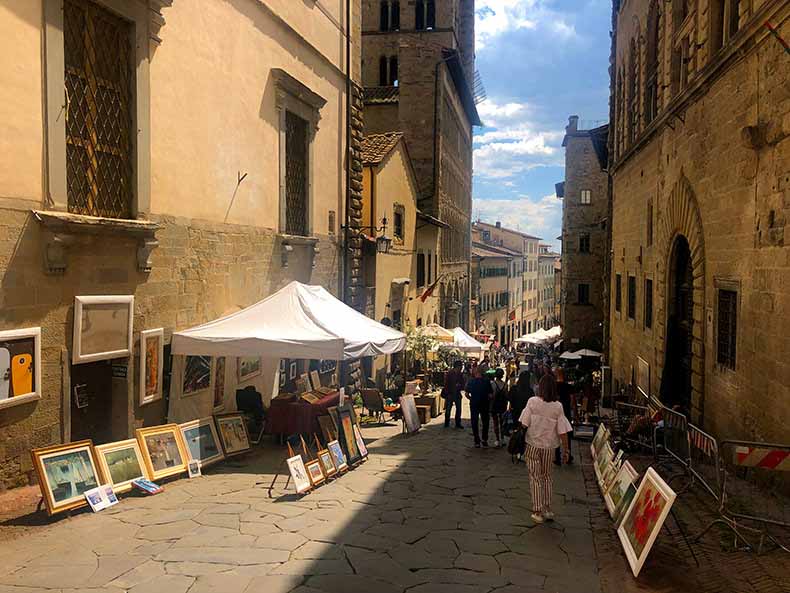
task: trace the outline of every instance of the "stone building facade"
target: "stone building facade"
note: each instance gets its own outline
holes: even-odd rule
[[[362,42],[363,52],[362,77],[365,88],[365,121],[367,134],[397,131],[404,133],[418,182],[420,210],[448,224],[440,233],[440,272],[442,278],[437,292],[440,300],[440,323],[446,327],[469,326],[470,235],[472,189],[472,127],[480,124],[471,88],[474,77],[474,0],[421,0],[417,2],[386,0],[363,0]]]
[[[600,351],[604,349],[604,328],[606,321],[607,302],[609,237],[609,195],[607,165],[607,125],[582,131],[578,125],[579,117],[570,115],[563,144],[565,148],[565,182],[558,184],[563,202],[562,235],[562,274],[561,319],[566,344],[570,349],[589,348]]]
[[[278,0],[265,3],[197,3],[154,0],[10,0],[0,11],[0,55],[15,67],[4,70],[0,90],[0,256],[0,343],[7,348],[11,331],[40,327],[41,358],[35,360],[37,397],[0,399],[0,489],[26,483],[33,477],[30,449],[86,437],[99,443],[127,438],[139,427],[166,422],[166,397],[140,402],[139,331],[164,328],[164,394],[169,383],[169,345],[171,332],[202,323],[256,302],[293,280],[322,285],[341,296],[345,272],[342,233],[346,204],[346,96],[345,8]],[[131,352],[118,358],[80,364],[74,362],[75,297],[90,295],[133,295]],[[352,77],[359,81],[361,62],[360,28],[351,34]],[[352,1],[352,22],[360,23],[360,0]],[[237,387],[228,371],[225,391]],[[77,385],[87,397],[74,397]]]
[[[538,303],[537,320],[538,328],[549,329],[554,326],[559,324],[559,319],[555,314],[555,304],[556,300],[555,293],[555,264],[560,261],[561,255],[552,251],[550,245],[540,244],[538,258]]]
[[[764,24],[771,22],[785,39],[790,38],[790,4],[781,0],[673,0],[618,0],[613,3],[614,38],[611,75],[613,121],[610,138],[613,192],[611,284],[611,366],[615,384],[632,383],[689,413],[691,420],[718,437],[783,442],[790,414],[790,366],[786,363],[790,330],[790,249],[788,243],[790,204],[790,57]]]

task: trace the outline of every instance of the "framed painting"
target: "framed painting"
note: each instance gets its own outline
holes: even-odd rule
[[[136,434],[146,464],[150,479],[155,480],[186,472],[189,456],[178,424],[168,424],[157,426],[137,429]]]
[[[338,416],[339,420],[338,429],[339,438],[345,450],[349,465],[353,465],[359,462],[362,456],[357,446],[353,430],[354,425],[350,411],[341,406],[338,410]]]
[[[41,399],[41,331],[39,326],[25,329],[0,331],[0,409],[25,402]]]
[[[646,397],[650,397],[650,367],[647,361],[638,356],[637,355],[636,376],[636,388]]]
[[[604,493],[614,479],[620,467],[620,463],[615,457],[602,472],[599,487],[602,493]]]
[[[311,481],[301,455],[296,455],[287,459],[287,463],[292,480],[293,479],[297,494],[301,494],[311,489]]]
[[[606,442],[600,451],[594,463],[594,468],[597,480],[600,483],[604,471],[612,461],[614,454],[610,444]]]
[[[75,296],[72,354],[72,363],[77,364],[131,356],[132,351],[134,296]]]
[[[209,389],[211,381],[211,357],[207,356],[193,356],[185,355],[182,385],[182,396],[189,396],[203,391]]]
[[[623,497],[616,507],[613,519],[615,526],[615,530],[617,530],[622,522],[625,510],[629,508],[631,502],[636,495],[638,484],[635,482],[628,485],[623,496]]]
[[[325,476],[328,478],[336,474],[337,470],[334,464],[331,453],[326,449],[322,449],[317,452],[317,457],[323,469]]]
[[[250,449],[250,442],[245,421],[242,415],[236,412],[219,415],[214,416],[225,456],[231,456],[243,453]]]
[[[32,461],[36,470],[43,498],[50,516],[54,514],[84,506],[88,504],[84,495],[88,491],[98,487],[100,475],[93,451],[92,441],[85,440],[71,443],[31,450]]]
[[[667,516],[676,497],[676,493],[672,490],[654,469],[650,466],[645,474],[630,505],[625,512],[617,532],[633,573],[637,577]]]
[[[215,412],[224,409],[224,403],[225,377],[226,359],[224,356],[216,358],[214,373],[213,400],[213,409]]]
[[[337,426],[331,415],[324,415],[317,418],[325,444],[338,438]]]
[[[295,380],[297,375],[297,361],[291,361],[289,365],[289,372],[288,379],[291,380]]]
[[[368,451],[360,430],[358,425],[354,424],[353,429],[356,443],[362,457],[368,457]]]
[[[613,480],[604,491],[604,501],[608,512],[613,519],[618,506],[623,499],[629,486],[634,484],[638,478],[638,474],[629,461],[625,461],[617,472]]]
[[[208,417],[180,424],[179,427],[187,447],[190,459],[200,461],[202,467],[206,467],[223,459],[224,455],[213,418]]]
[[[609,431],[602,422],[598,428],[593,439],[590,447],[591,453],[594,459],[597,457],[598,453],[602,446],[609,438]]]
[[[286,374],[285,359],[280,359],[279,367],[278,372],[279,382],[279,386],[281,389],[285,387],[287,378]]]
[[[237,360],[237,368],[238,382],[241,383],[257,376],[261,374],[262,370],[260,357],[239,357]]]
[[[164,328],[142,331],[140,335],[140,406],[156,401],[162,397],[163,358],[164,342]]]
[[[405,395],[400,398],[401,409],[405,426],[408,433],[415,433],[420,430],[421,424],[416,407],[415,399],[413,395]]]
[[[311,483],[314,487],[322,483],[327,479],[323,471],[322,465],[318,459],[309,461],[305,464]]]
[[[339,441],[337,440],[332,440],[327,444],[327,448],[330,453],[334,466],[339,473],[348,469],[348,464],[344,453]]]
[[[315,390],[322,386],[320,376],[318,370],[310,371],[310,380],[312,385],[312,389]]]
[[[147,468],[137,439],[129,439],[101,445],[94,447],[97,462],[103,478],[103,482],[111,484],[114,490],[119,493],[127,492],[132,489],[132,482],[139,478],[148,479]]]

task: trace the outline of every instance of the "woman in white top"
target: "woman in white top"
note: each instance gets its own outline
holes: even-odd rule
[[[562,444],[563,462],[567,462],[569,455],[569,443],[567,433],[573,429],[564,414],[562,405],[558,400],[556,381],[550,371],[544,374],[538,386],[538,395],[529,399],[526,406],[519,419],[520,423],[527,427],[525,459],[529,470],[530,485],[533,511],[531,517],[535,523],[542,523],[546,520],[554,520],[554,514],[551,510],[552,488],[552,460],[555,449]]]

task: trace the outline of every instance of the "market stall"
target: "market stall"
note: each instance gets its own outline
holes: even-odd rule
[[[456,327],[453,331],[454,340],[453,341],[452,347],[457,349],[465,353],[481,353],[484,349],[484,345],[471,336],[460,327]]]

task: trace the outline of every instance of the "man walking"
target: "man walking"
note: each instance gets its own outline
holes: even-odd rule
[[[490,378],[483,377],[479,367],[475,371],[474,378],[466,385],[467,396],[470,400],[471,413],[471,417],[474,439],[474,446],[479,449],[481,445],[479,422],[482,420],[482,447],[488,447],[488,440],[490,401],[493,395],[493,391]]]
[[[455,428],[462,428],[461,417],[461,409],[462,405],[461,392],[464,388],[465,384],[465,380],[462,371],[462,364],[460,360],[456,360],[453,364],[453,368],[446,373],[444,386],[442,390],[442,396],[445,400],[445,428],[449,427],[450,423],[451,409],[455,405]]]

